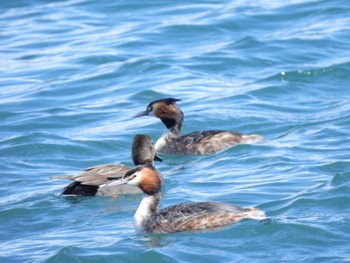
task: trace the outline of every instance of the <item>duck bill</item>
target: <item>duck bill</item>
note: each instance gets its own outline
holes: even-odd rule
[[[163,158],[159,157],[161,156],[155,155],[154,160],[155,161],[157,161],[162,162],[163,160]]]
[[[147,111],[144,111],[140,112],[133,116],[133,118],[137,118],[145,116],[148,116],[149,114],[149,112]]]

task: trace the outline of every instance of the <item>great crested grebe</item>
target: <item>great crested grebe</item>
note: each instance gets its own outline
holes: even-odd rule
[[[153,165],[148,164],[135,167],[127,172],[122,179],[111,182],[116,185],[125,184],[136,186],[143,191],[144,196],[134,216],[135,227],[138,232],[145,233],[172,233],[184,231],[212,230],[232,224],[242,219],[252,219],[261,220],[266,219],[265,213],[261,210],[257,208],[246,208],[218,202],[204,202],[182,203],[174,205],[158,211],[158,208],[160,204],[162,183],[162,177]]]
[[[113,180],[119,179],[131,168],[122,164],[103,164],[87,168],[82,172],[77,174],[65,176],[53,176],[52,179],[68,179],[73,181],[72,183],[65,187],[62,194],[72,196],[92,196],[99,195],[112,196],[114,197],[120,194],[130,194],[143,193],[138,188],[125,185],[114,186],[110,186],[110,182]],[[149,136],[139,134],[134,137],[132,148],[132,158],[135,165],[148,164],[153,164],[154,160],[161,161],[163,160],[156,155],[152,140]]]
[[[155,145],[156,152],[159,152],[173,154],[195,154],[200,155],[213,154],[238,144],[249,144],[258,142],[262,140],[262,136],[253,134],[251,135],[245,135],[237,132],[220,130],[196,131],[186,135],[181,136],[181,130],[184,118],[184,114],[176,104],[179,99],[170,98],[166,98],[150,102],[145,111],[138,113],[133,117],[150,116],[157,117],[161,120],[168,130],[168,132],[157,141]]]

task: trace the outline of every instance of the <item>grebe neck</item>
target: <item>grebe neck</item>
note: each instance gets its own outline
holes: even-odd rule
[[[156,151],[160,151],[175,139],[179,137],[180,137],[180,128],[175,125],[166,131],[166,133],[161,136],[156,142],[154,146],[156,150]]]
[[[143,199],[142,200],[134,216],[135,227],[136,227],[141,233],[143,228],[143,224],[148,218],[157,213],[158,208],[160,204],[161,196],[161,192],[158,192],[158,193],[151,195],[144,193]]]
[[[167,135],[170,137],[179,137],[181,133],[182,123],[175,123],[175,125],[169,128],[168,131]]]
[[[182,111],[178,109],[175,113],[170,116],[168,116],[160,117],[161,120],[166,127],[172,135],[177,137],[180,136],[182,126],[184,118],[184,115]]]

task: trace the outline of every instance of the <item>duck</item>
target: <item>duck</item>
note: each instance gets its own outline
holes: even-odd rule
[[[67,196],[107,196],[116,197],[123,194],[140,194],[143,192],[137,188],[125,185],[111,186],[110,182],[121,178],[127,171],[131,169],[129,166],[122,164],[103,164],[94,166],[84,169],[84,171],[73,175],[55,176],[51,177],[51,179],[66,179],[74,181],[63,189],[62,195]],[[154,164],[154,161],[162,161],[162,158],[157,155],[150,136],[141,134],[136,134],[134,137],[132,147],[132,155],[133,163],[136,165]]]
[[[150,116],[158,118],[161,120],[168,130],[163,136],[156,141],[155,148],[157,152],[171,154],[194,155],[205,155],[214,154],[220,152],[238,144],[251,144],[259,142],[263,140],[263,136],[255,134],[247,135],[238,132],[222,130],[195,131],[186,135],[181,135],[181,131],[184,119],[184,115],[182,111],[176,104],[181,99],[169,98],[163,98],[149,103],[145,111],[140,112],[132,117],[137,118],[144,116]]]
[[[137,233],[174,233],[188,231],[194,232],[197,231],[206,231],[215,230],[238,222],[243,219],[247,219],[266,220],[266,213],[258,208],[242,208],[242,207],[220,202],[191,202],[181,203],[158,210],[160,203],[163,178],[157,169],[151,164],[137,166],[126,172],[122,179],[111,182],[114,185],[120,185],[127,184],[141,189],[144,194],[141,202],[134,215],[134,224]]]

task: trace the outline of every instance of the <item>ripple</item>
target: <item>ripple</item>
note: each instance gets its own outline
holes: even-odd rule
[[[0,6],[2,27],[0,118],[2,122],[0,145],[1,172],[3,185],[0,204],[0,215],[2,248],[1,261],[18,262],[99,261],[103,262],[206,261],[220,262],[225,261],[254,262],[266,258],[279,262],[342,261],[348,258],[349,228],[349,194],[348,128],[350,123],[349,106],[349,10],[347,1],[294,0],[281,2],[260,0],[256,1],[169,3],[112,2],[104,3],[82,0],[45,2],[7,1]],[[167,178],[162,207],[186,201],[217,201],[246,206],[259,206],[270,216],[267,222],[244,221],[218,231],[169,235],[136,235],[133,226],[133,214],[140,202],[140,198],[88,198],[71,201],[61,197],[60,192],[67,182],[49,180],[52,175],[74,173],[93,165],[105,163],[120,163],[131,164],[130,149],[133,133],[147,133],[155,140],[165,132],[162,123],[154,118],[131,118],[135,113],[144,109],[149,102],[162,97],[174,97],[182,99],[179,104],[185,114],[184,134],[195,130],[222,129],[262,134],[266,139],[257,145],[240,145],[211,156],[178,156],[164,155],[164,162],[156,166]]]

